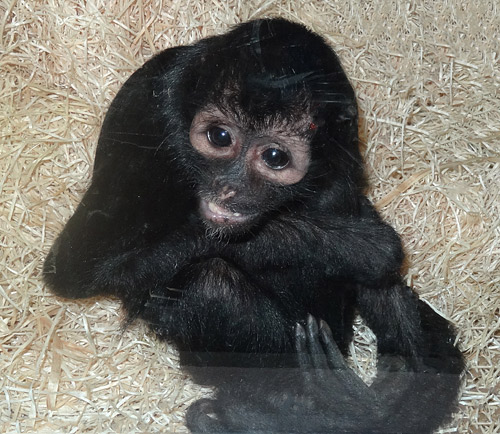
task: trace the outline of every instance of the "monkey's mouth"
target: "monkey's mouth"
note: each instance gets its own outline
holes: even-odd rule
[[[225,226],[237,226],[245,224],[254,218],[257,214],[243,214],[239,212],[234,212],[212,201],[201,199],[200,202],[200,211],[203,218],[212,223]]]

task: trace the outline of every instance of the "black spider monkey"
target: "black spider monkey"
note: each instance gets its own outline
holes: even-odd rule
[[[55,294],[71,298],[113,295],[121,300],[130,320],[142,317],[160,337],[175,343],[181,352],[181,362],[198,381],[218,386],[215,398],[198,401],[187,410],[187,426],[194,432],[399,432],[426,433],[447,421],[455,406],[465,361],[454,344],[455,334],[449,323],[427,306],[403,282],[400,272],[404,254],[397,233],[382,220],[364,194],[363,167],[358,145],[356,96],[335,54],[322,38],[298,24],[281,19],[262,19],[239,25],[226,34],[203,39],[192,45],[167,49],[148,61],[126,81],[108,110],[99,140],[91,186],[49,253],[44,266],[44,279]],[[346,366],[343,356],[352,337],[352,321],[357,310],[378,338],[378,376],[369,388]]]

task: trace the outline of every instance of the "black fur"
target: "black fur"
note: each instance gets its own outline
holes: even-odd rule
[[[357,111],[354,93],[332,49],[317,35],[298,25],[278,18],[244,23],[226,34],[202,40],[192,45],[168,49],[151,59],[126,82],[109,108],[99,139],[92,184],[49,253],[44,266],[44,279],[55,294],[71,298],[116,294],[121,300],[131,320],[142,317],[159,336],[176,344],[181,352],[181,363],[200,382],[218,386],[216,399],[198,401],[188,409],[187,424],[193,432],[396,432],[427,433],[446,422],[455,407],[464,364],[452,327],[405,286],[400,275],[403,253],[398,234],[380,218],[363,193],[363,169],[357,141]],[[198,214],[199,191],[226,166],[201,157],[189,142],[190,124],[197,111],[212,105],[224,112],[233,112],[249,132],[271,125],[288,126],[310,114],[315,130],[309,136],[311,160],[307,174],[298,184],[283,186],[262,182],[246,197],[242,209],[256,208],[262,214],[252,225],[239,231],[210,232]],[[352,336],[352,323],[356,309],[377,335],[379,356],[377,380],[368,388],[346,365],[342,356]],[[232,173],[228,182],[242,182]],[[319,329],[313,316],[322,320]]]

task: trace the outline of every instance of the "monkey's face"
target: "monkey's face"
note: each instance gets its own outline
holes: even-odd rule
[[[246,122],[243,115],[227,114],[215,107],[208,107],[198,112],[193,119],[190,130],[190,141],[195,150],[202,156],[204,163],[198,174],[199,215],[208,226],[223,232],[243,232],[261,219],[267,212],[278,209],[293,196],[294,186],[302,180],[308,171],[310,160],[310,142],[313,132],[314,126],[309,115],[302,114],[299,119],[283,121],[281,117],[275,120],[269,119],[257,125]]]

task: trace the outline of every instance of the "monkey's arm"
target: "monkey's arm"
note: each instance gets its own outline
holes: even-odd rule
[[[58,295],[70,298],[81,298],[104,294],[118,295],[121,299],[128,293],[138,295],[149,290],[151,285],[167,283],[181,266],[187,263],[191,257],[202,252],[205,247],[195,241],[196,237],[186,238],[181,230],[175,233],[158,234],[158,240],[153,242],[149,239],[154,236],[142,227],[132,226],[120,233],[120,222],[107,215],[105,210],[87,210],[85,204],[82,203],[55,242],[45,261],[43,271],[45,280],[54,292]],[[194,228],[190,228],[189,236],[194,233]]]
[[[278,220],[274,229],[279,225],[277,232],[279,236],[272,238],[282,240],[270,246],[271,260],[280,261],[280,254],[286,263],[296,266],[297,262],[306,269],[311,264],[323,266],[329,276],[334,278],[339,277],[356,283],[356,306],[364,319],[377,336],[379,354],[402,357],[409,366],[417,368],[433,363],[438,359],[442,359],[442,370],[455,369],[453,364],[458,361],[459,365],[458,372],[462,369],[462,356],[454,346],[455,334],[449,323],[433,312],[420,301],[415,293],[403,283],[400,270],[404,255],[399,237],[392,227],[383,222],[376,212],[370,207],[366,207],[362,216],[347,218],[331,217],[328,222],[293,221],[282,225]],[[279,253],[273,250],[283,246],[289,246]],[[266,259],[255,255],[256,261],[261,261]]]
[[[82,200],[54,244],[44,264],[44,278],[56,294],[72,298],[80,298],[103,294],[121,295],[122,291],[139,292],[147,289],[146,282],[166,282],[194,251],[203,248],[195,242],[197,229],[203,234],[201,225],[191,224],[186,234],[183,229],[191,215],[192,199],[175,180],[175,174],[163,175],[162,160],[153,158],[154,150],[141,149],[122,141],[118,150],[110,149],[116,155],[109,159],[102,157],[95,168],[92,183]]]
[[[253,239],[241,245],[228,245],[229,255],[249,267],[261,268],[274,267],[321,267],[327,275],[332,277],[347,278],[357,283],[378,285],[395,279],[399,274],[404,255],[399,237],[392,227],[383,222],[379,217],[363,216],[343,217],[329,216],[325,222],[291,216],[281,216],[273,221],[269,221]],[[260,252],[266,252],[265,256]]]
[[[320,387],[317,380],[308,392],[311,399],[324,399],[326,403],[341,400],[342,413],[346,416],[337,420],[347,420],[346,429],[356,432],[370,431],[369,427],[380,427],[379,432],[401,431],[406,427],[409,432],[419,433],[430,432],[444,422],[455,406],[460,384],[460,376],[464,368],[463,357],[454,344],[455,334],[450,324],[422,302],[411,290],[403,284],[399,272],[403,255],[399,238],[393,229],[387,225],[373,212],[356,219],[332,219],[326,224],[322,225],[305,221],[273,222],[274,237],[255,238],[259,244],[269,242],[268,248],[272,254],[267,258],[257,255],[246,256],[246,260],[261,267],[266,260],[279,265],[300,266],[307,270],[309,261],[316,266],[323,264],[332,276],[346,277],[357,283],[356,298],[359,311],[377,336],[379,357],[378,376],[369,394],[362,386],[335,371],[325,374],[332,378],[329,386]],[[331,429],[343,426],[336,424],[338,414],[335,408],[326,408],[322,420],[327,420]],[[332,384],[344,381],[352,389],[350,393],[344,394],[330,388]],[[249,249],[241,254],[248,255]],[[423,419],[421,408],[426,415]]]
[[[89,297],[100,294],[132,294],[147,290],[150,282],[166,282],[187,259],[204,248],[195,242],[199,225],[189,224],[194,200],[175,163],[168,143],[177,129],[171,127],[171,118],[163,107],[170,83],[175,82],[182,69],[182,62],[189,61],[190,47],[176,47],[164,51],[150,60],[130,77],[117,94],[106,115],[99,139],[91,184],[86,194],[54,244],[44,264],[44,278],[57,295],[75,298]],[[189,230],[184,231],[183,226],[189,226]]]

